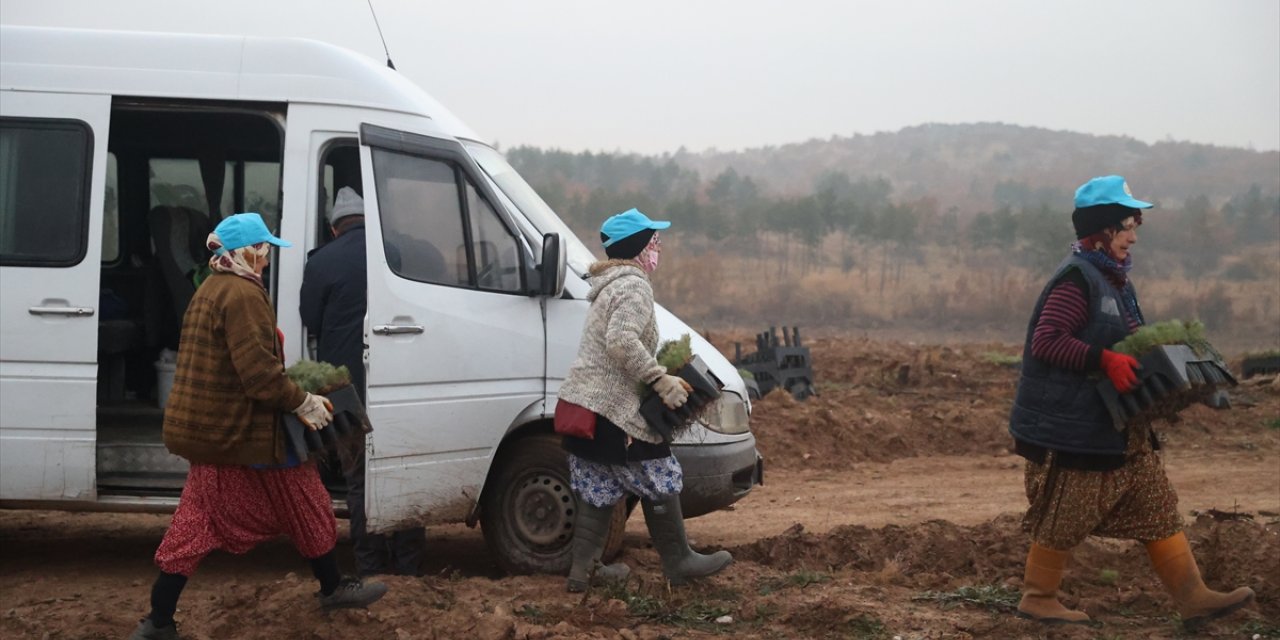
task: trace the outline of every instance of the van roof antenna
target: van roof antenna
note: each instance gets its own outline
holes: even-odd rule
[[[383,46],[387,61],[387,66],[394,71],[396,68],[393,63],[391,58],[378,20],[371,0],[367,0],[367,2],[374,20],[376,28]]]

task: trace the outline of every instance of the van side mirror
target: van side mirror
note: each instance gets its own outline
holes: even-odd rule
[[[562,239],[558,233],[546,233],[543,237],[541,260],[536,272],[538,277],[532,294],[553,297],[559,297],[563,291],[566,275],[566,258]]]

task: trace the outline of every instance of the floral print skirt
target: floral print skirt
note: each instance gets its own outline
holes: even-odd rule
[[[680,493],[683,488],[683,471],[677,459],[673,456],[629,462],[625,465],[596,463],[569,453],[570,485],[575,494],[593,506],[599,508],[609,507],[628,494],[652,501],[658,501]]]

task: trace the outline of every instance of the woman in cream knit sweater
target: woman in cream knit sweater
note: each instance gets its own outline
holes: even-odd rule
[[[651,387],[669,408],[681,407],[688,397],[680,378],[668,374],[655,358],[658,338],[650,274],[656,269],[662,249],[658,231],[669,227],[671,222],[653,221],[635,208],[608,218],[601,227],[601,237],[608,259],[590,266],[590,306],[578,354],[560,390],[556,416],[558,428],[572,422],[594,432],[591,437],[565,436],[564,447],[568,453],[572,488],[578,500],[568,591],[581,592],[593,580],[625,579],[630,569],[622,563],[605,566],[599,564],[614,505],[629,494],[639,496],[654,546],[660,553],[665,576],[675,585],[719,572],[733,560],[727,550],[704,556],[688,548],[678,496],[683,487],[683,473],[667,442],[640,417],[641,389]]]

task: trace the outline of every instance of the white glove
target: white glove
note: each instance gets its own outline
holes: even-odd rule
[[[314,431],[322,429],[332,421],[332,404],[324,397],[308,393],[304,401],[292,411],[308,428]]]
[[[679,377],[668,374],[664,374],[652,383],[652,387],[659,396],[666,407],[673,410],[685,404],[688,398],[688,393],[683,382]]]

